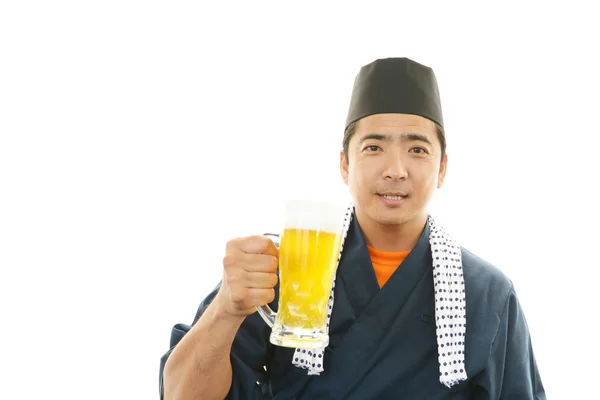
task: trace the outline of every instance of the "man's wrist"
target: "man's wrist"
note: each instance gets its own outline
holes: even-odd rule
[[[241,314],[237,315],[230,312],[227,308],[223,299],[220,294],[217,294],[213,302],[212,318],[214,322],[227,324],[228,325],[236,325],[239,327],[244,320],[246,316]]]

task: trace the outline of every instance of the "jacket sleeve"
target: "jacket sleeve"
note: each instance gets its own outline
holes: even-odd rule
[[[261,388],[265,388],[269,385],[264,385],[267,378],[264,366],[266,365],[273,347],[269,342],[270,329],[257,313],[247,316],[236,334],[231,350],[232,378],[232,385],[226,399],[235,400],[265,399]],[[199,319],[215,297],[220,287],[220,283],[200,304],[192,325],[180,324],[175,325],[171,330],[170,349],[160,358],[159,383],[160,399],[163,400],[163,372],[167,360],[173,350],[185,335]]]
[[[534,355],[529,331],[524,314],[513,287],[507,299],[497,332],[491,348],[490,356],[485,370],[476,378],[478,389],[477,399],[526,400],[546,400],[545,390],[542,384]]]

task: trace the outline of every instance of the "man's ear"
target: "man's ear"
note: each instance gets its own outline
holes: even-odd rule
[[[445,154],[440,166],[438,174],[438,183],[437,187],[438,189],[442,187],[446,175],[448,158],[448,154]]]
[[[348,161],[346,155],[344,151],[340,151],[340,170],[341,176],[345,184],[348,185],[348,167],[349,169]]]

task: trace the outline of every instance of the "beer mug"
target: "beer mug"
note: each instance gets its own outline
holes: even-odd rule
[[[344,218],[347,207],[341,204],[307,200],[296,200],[285,203],[283,230],[279,242],[279,289],[278,312],[274,313],[268,305],[257,308],[260,315],[271,328],[270,342],[279,346],[297,348],[318,348],[327,346],[329,342],[327,326],[328,303],[339,256]]]

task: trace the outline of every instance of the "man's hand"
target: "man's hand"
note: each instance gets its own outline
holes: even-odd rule
[[[262,306],[273,301],[275,296],[274,287],[278,281],[276,273],[278,265],[278,250],[274,243],[268,238],[264,236],[250,236],[250,237],[234,239],[228,242],[226,246],[226,254],[223,260],[223,278],[222,285],[216,298],[218,302],[220,311],[228,315],[238,317],[244,317],[255,312],[257,306]]]

